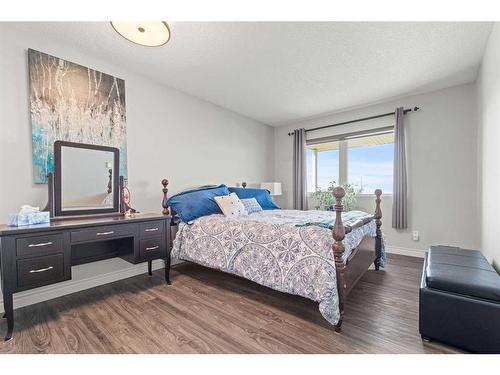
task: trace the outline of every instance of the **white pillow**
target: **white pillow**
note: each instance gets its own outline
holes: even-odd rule
[[[235,193],[230,193],[229,195],[223,196],[215,196],[214,198],[216,202],[225,216],[230,216],[249,215],[243,204]]]

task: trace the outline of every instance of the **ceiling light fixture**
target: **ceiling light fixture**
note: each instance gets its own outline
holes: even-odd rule
[[[168,25],[165,21],[134,21],[130,22],[114,21],[110,21],[111,25],[117,33],[126,39],[132,42],[143,46],[154,47],[158,47],[167,43],[170,38],[170,29]]]

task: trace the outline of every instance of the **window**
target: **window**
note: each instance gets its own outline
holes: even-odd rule
[[[314,192],[317,188],[324,190],[328,187],[331,181],[341,184],[349,183],[363,194],[373,194],[375,189],[380,188],[385,193],[392,193],[393,173],[394,133],[391,127],[371,131],[370,133],[353,133],[335,137],[309,140],[306,151],[307,161],[307,186],[308,192]]]
[[[372,194],[376,188],[380,188],[385,193],[392,193],[393,185],[393,166],[394,144],[394,132],[386,134],[362,137],[347,141],[348,148],[347,165],[347,182],[359,189],[361,194]]]
[[[338,182],[339,170],[339,149],[335,150],[327,150],[318,152],[317,157],[317,187],[323,190],[326,190],[332,181]]]
[[[326,190],[332,181],[339,182],[339,163],[340,157],[339,146],[339,142],[332,142],[316,147],[307,149],[307,179],[307,192],[315,192],[317,189]]]

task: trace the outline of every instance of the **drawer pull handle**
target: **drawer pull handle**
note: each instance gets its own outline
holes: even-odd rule
[[[102,236],[107,235],[114,234],[114,231],[110,231],[106,232],[99,232],[98,231],[97,236]]]
[[[49,242],[51,241],[47,242],[34,244],[29,244],[28,247],[39,247],[48,246],[53,244],[53,242]]]
[[[54,268],[53,266],[49,266],[49,267],[36,270],[30,270],[29,273],[37,273],[44,272],[50,270]]]
[[[155,228],[151,228],[145,229],[145,232],[154,232],[159,230],[159,228],[157,227]]]
[[[157,244],[156,246],[150,247],[146,247],[146,250],[149,251],[158,249],[159,247]]]

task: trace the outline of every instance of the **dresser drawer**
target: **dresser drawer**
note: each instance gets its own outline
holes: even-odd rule
[[[100,240],[105,240],[108,238],[112,238],[134,236],[134,225],[115,225],[111,226],[107,226],[97,227],[90,229],[80,230],[71,232],[71,242],[80,242]]]
[[[63,251],[63,238],[62,234],[56,234],[54,235],[50,235],[31,237],[20,238],[16,240],[16,253],[18,257],[31,256],[35,256],[61,252]]]
[[[35,287],[58,282],[64,280],[64,258],[63,254],[56,254],[54,255],[45,256],[34,258],[17,260],[17,280],[18,288]]]
[[[151,221],[153,222],[148,222],[140,224],[140,237],[143,238],[148,237],[163,236],[164,234],[164,221]]]
[[[166,246],[164,237],[155,237],[153,238],[140,240],[140,260],[150,260],[154,258],[159,258],[166,257]]]

